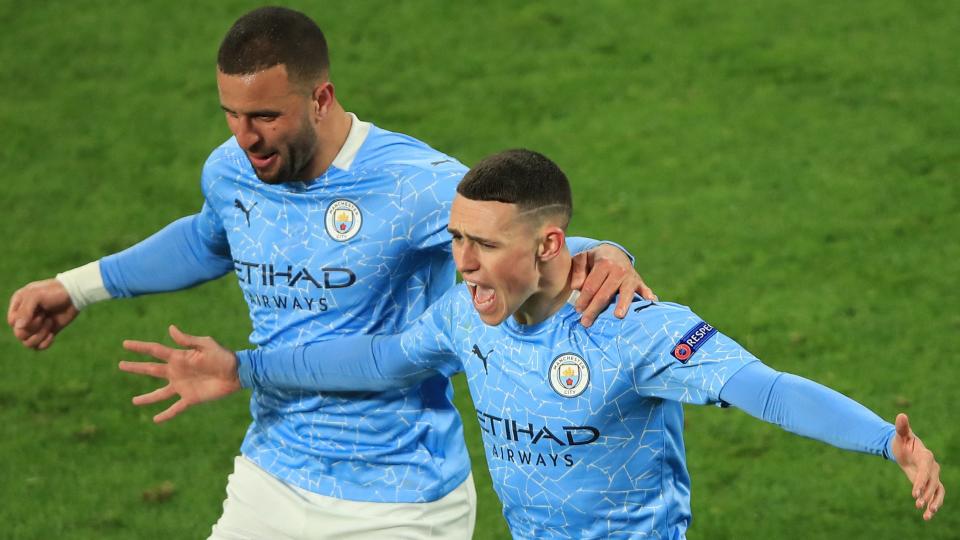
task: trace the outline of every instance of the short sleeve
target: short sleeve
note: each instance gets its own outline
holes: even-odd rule
[[[641,395],[694,404],[720,403],[720,392],[727,380],[746,365],[757,360],[751,353],[684,306],[667,303],[640,304],[640,311],[633,310],[624,321],[618,344],[621,360],[631,366],[636,393]]]

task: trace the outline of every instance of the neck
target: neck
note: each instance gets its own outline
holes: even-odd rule
[[[322,175],[331,165],[345,143],[350,131],[352,122],[351,117],[342,107],[338,101],[334,100],[327,115],[316,124],[315,129],[318,143],[317,152],[306,176],[310,178],[316,178]]]
[[[540,264],[540,278],[536,292],[527,299],[513,315],[517,322],[524,325],[533,325],[542,322],[560,310],[567,302],[572,292],[570,284],[571,278],[572,258],[568,250],[564,245],[562,253],[546,262]]]

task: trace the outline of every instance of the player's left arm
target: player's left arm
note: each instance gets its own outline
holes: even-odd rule
[[[720,391],[720,399],[756,417],[779,426],[788,431],[824,442],[843,449],[879,455],[897,462],[912,484],[912,494],[917,508],[925,509],[923,519],[930,520],[943,504],[944,488],[939,476],[940,468],[933,454],[912,431],[906,414],[897,415],[895,426],[885,421],[861,404],[831,389],[812,381],[792,374],[779,372],[757,361],[746,366],[730,377]]]
[[[905,414],[898,417],[896,428],[857,402],[830,389],[801,377],[776,371],[765,365],[735,341],[701,319],[684,306],[637,301],[615,336],[623,365],[632,365],[636,390],[639,394],[695,404],[730,404],[762,420],[776,424],[786,430],[844,449],[883,456],[898,463],[913,485],[913,492],[918,508],[926,506],[924,518],[929,520],[942,505],[944,492],[939,477],[939,467],[933,455],[911,431]]]

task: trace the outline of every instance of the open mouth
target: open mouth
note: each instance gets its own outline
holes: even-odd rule
[[[268,167],[274,163],[278,154],[274,152],[263,157],[259,157],[248,153],[248,157],[255,168],[259,169],[263,169]]]
[[[496,298],[496,293],[494,289],[486,286],[468,281],[465,281],[471,293],[475,308],[478,312],[485,313],[491,311],[494,306],[494,302]]]

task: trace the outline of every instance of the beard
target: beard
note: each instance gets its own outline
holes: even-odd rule
[[[318,152],[318,141],[312,126],[309,121],[309,117],[304,116],[300,128],[290,141],[275,150],[277,157],[277,162],[272,170],[261,170],[251,164],[258,179],[267,184],[273,185],[301,181],[311,180],[309,170]]]

